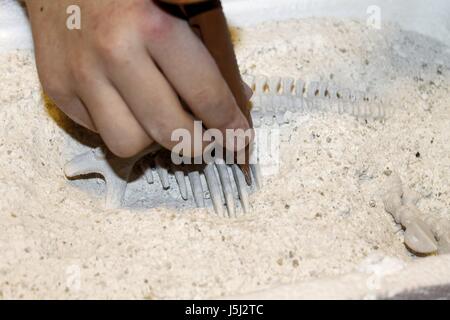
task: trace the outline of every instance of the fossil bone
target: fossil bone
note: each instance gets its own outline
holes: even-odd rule
[[[420,194],[412,190],[402,187],[402,182],[398,174],[393,173],[387,180],[386,185],[386,190],[383,201],[384,201],[385,210],[393,216],[396,222],[401,224],[405,229],[404,239],[406,246],[414,252],[419,254],[446,253],[450,253],[450,221],[429,216],[424,219],[421,218],[422,214],[416,206],[420,198]]]
[[[77,156],[70,161],[65,165],[64,172],[67,177],[72,178],[84,175],[99,174],[103,176],[106,184],[106,194],[105,203],[107,208],[114,208],[119,207],[122,203],[128,181],[133,168],[137,161],[152,151],[152,149],[148,149],[134,157],[127,159],[123,159],[116,157],[102,147],[98,147]]]
[[[354,91],[344,88],[337,88],[334,84],[326,82],[313,81],[307,84],[300,79],[295,81],[291,78],[268,77],[262,76],[245,76],[244,78],[248,85],[254,90],[254,94],[251,99],[252,105],[252,116],[255,127],[259,127],[264,124],[271,125],[276,122],[280,125],[290,122],[290,114],[317,111],[330,111],[342,114],[347,113],[354,116],[359,119],[385,120],[386,116],[386,109],[381,99],[372,94],[359,91]]]
[[[204,173],[208,186],[210,194],[211,199],[213,203],[214,208],[216,212],[219,216],[224,216],[223,204],[222,199],[221,193],[219,188],[219,184],[214,169],[214,165],[212,164],[207,164],[205,167]]]
[[[450,221],[432,216],[429,216],[424,219],[427,224],[431,227],[431,230],[437,239],[438,243],[438,254],[450,254]]]
[[[184,172],[180,170],[178,170],[174,165],[174,169],[173,170],[175,178],[179,187],[181,197],[185,200],[188,200],[188,194],[186,182]]]
[[[93,174],[100,174],[105,180],[106,188],[105,207],[110,208],[116,208],[122,205],[125,192],[132,171],[137,162],[142,159],[139,166],[148,184],[154,183],[153,170],[146,156],[154,153],[154,168],[164,190],[171,188],[169,181],[169,170],[163,158],[158,153],[159,147],[149,149],[132,158],[126,159],[118,158],[101,146],[77,156],[67,163],[64,169],[65,175],[70,178]],[[237,165],[232,169],[233,173],[230,175],[228,165],[217,159],[215,164],[208,165],[203,168],[192,168],[188,170],[187,179],[189,180],[195,202],[198,207],[205,207],[204,194],[201,179],[201,173],[205,176],[210,194],[216,213],[221,216],[225,216],[223,208],[222,193],[227,207],[229,217],[236,217],[235,193],[232,187],[233,183],[231,176],[233,177],[244,214],[248,212],[250,207],[248,195],[248,187],[241,170]],[[188,201],[188,195],[185,171],[172,164],[171,169],[175,177],[182,198]],[[251,165],[254,180],[260,182],[260,177],[254,175],[258,170],[255,165]],[[219,172],[219,180],[216,175],[215,170]]]
[[[228,167],[223,159],[215,159],[216,166],[221,184],[229,216],[234,218],[236,215],[236,209],[234,201],[234,195],[232,186],[229,173],[228,171]]]
[[[189,178],[192,191],[195,202],[198,208],[199,207],[204,207],[205,205],[203,193],[203,190],[200,175],[201,174],[197,171],[192,171],[188,173],[188,178]]]
[[[72,178],[80,175],[91,174],[99,174],[104,177],[106,184],[106,207],[118,207],[122,205],[125,192],[129,177],[135,165],[141,158],[146,157],[139,163],[146,180],[149,184],[154,183],[153,169],[157,174],[164,190],[171,188],[169,174],[173,173],[182,199],[187,200],[189,196],[187,186],[190,185],[193,197],[197,206],[202,207],[206,206],[204,191],[208,191],[215,209],[218,214],[224,216],[224,202],[229,216],[236,216],[235,189],[244,213],[250,211],[249,196],[249,189],[238,166],[229,167],[220,162],[201,168],[192,167],[186,172],[174,165],[167,166],[163,164],[164,160],[157,153],[159,146],[152,150],[148,150],[130,159],[120,159],[101,148],[97,148],[77,156],[68,163],[65,168],[66,176]],[[335,111],[339,113],[348,113],[360,118],[384,119],[385,115],[384,107],[377,98],[360,92],[353,92],[348,89],[340,89],[328,82],[312,82],[307,84],[300,79],[258,76],[248,76],[244,79],[254,90],[254,94],[251,99],[252,107],[252,117],[256,128],[264,125],[285,124],[290,122],[294,113],[301,113],[315,111]],[[250,165],[253,179],[258,190],[262,185],[262,175],[258,164]],[[201,178],[202,174],[205,178],[208,190],[203,189]],[[147,158],[148,154],[155,154],[154,163],[150,163]]]

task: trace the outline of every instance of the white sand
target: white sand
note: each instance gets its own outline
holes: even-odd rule
[[[408,262],[414,259],[404,247],[401,230],[384,210],[380,197],[380,188],[389,170],[397,170],[408,185],[426,196],[418,205],[423,212],[449,218],[450,196],[450,93],[450,49],[426,37],[402,31],[393,26],[385,26],[380,30],[373,30],[358,22],[327,19],[309,19],[280,23],[269,23],[237,32],[237,54],[243,73],[298,77],[307,80],[330,80],[353,89],[367,89],[382,95],[395,112],[385,123],[362,123],[349,116],[330,114],[302,115],[296,124],[284,129],[285,140],[281,146],[281,169],[279,175],[270,177],[262,191],[252,196],[253,214],[237,220],[218,219],[199,209],[176,209],[171,205],[151,208],[138,182],[127,194],[132,209],[103,210],[99,180],[90,180],[79,183],[67,182],[62,171],[63,164],[83,148],[65,132],[86,138],[86,133],[81,132],[53,107],[44,107],[31,51],[0,55],[0,164],[0,298],[203,298],[244,293],[278,285],[348,273],[356,269],[366,257],[375,253]]]

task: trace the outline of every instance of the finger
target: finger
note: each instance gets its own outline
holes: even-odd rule
[[[70,117],[68,118],[70,118],[79,125],[92,131],[98,133],[98,130],[97,130],[93,121],[86,108],[80,99],[77,99],[70,108],[72,109],[76,109],[77,111],[76,112],[68,111],[65,109],[64,113]]]
[[[135,155],[153,143],[153,141],[132,114],[118,92],[107,80],[100,76],[96,78],[92,76],[91,80],[80,83],[78,87],[79,95],[82,99],[88,110],[98,131],[108,148],[117,156],[127,158]]]
[[[77,97],[75,93],[69,94],[61,94],[58,92],[52,91],[52,89],[48,89],[44,86],[45,99],[51,103],[55,105],[66,115],[72,120],[78,124],[86,128],[95,132],[97,131],[90,115],[88,111],[82,101]]]
[[[170,150],[180,142],[178,141],[172,141],[172,134],[178,129],[185,129],[190,134],[190,138],[194,136],[194,119],[182,106],[178,97],[170,85],[146,52],[143,47],[141,52],[136,52],[132,53],[134,60],[131,64],[120,59],[128,59],[126,55],[113,62],[108,68],[112,80],[120,92],[128,106],[139,123],[152,138],[165,148]],[[202,148],[199,150],[191,148],[187,151],[194,151],[194,156],[201,155]]]
[[[57,104],[58,108],[62,111],[71,119],[78,124],[92,131],[97,132],[95,125],[87,109],[81,100],[77,97],[67,104]]]
[[[152,38],[146,39],[149,52],[167,78],[186,103],[197,118],[202,120],[206,128],[216,128],[222,130],[225,134],[225,129],[249,129],[249,123],[239,108],[229,88],[221,74],[214,60],[199,39],[191,30],[185,21],[172,17],[171,28],[164,38]]]

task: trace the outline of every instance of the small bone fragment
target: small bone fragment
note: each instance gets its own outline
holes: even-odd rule
[[[191,188],[196,205],[200,208],[205,207],[203,189],[199,172],[197,171],[193,171],[188,173],[188,177],[190,182]]]
[[[230,178],[227,166],[223,159],[215,159],[216,166],[219,176],[221,183],[227,209],[230,217],[236,217],[236,206],[234,200],[234,193],[232,187]]]
[[[407,247],[414,252],[421,254],[431,254],[439,250],[438,242],[436,241],[432,226],[420,218],[420,211],[417,209],[416,204],[419,196],[410,190],[403,189],[401,180],[398,174],[394,173],[387,179],[386,186],[386,192],[383,200],[386,211],[393,215],[396,222],[401,224],[405,229],[404,241]]]
[[[205,165],[204,173],[208,186],[215,211],[219,216],[224,217],[223,203],[222,201],[221,192],[219,186],[219,182],[216,177],[216,175],[214,169],[214,164],[210,164]]]
[[[181,197],[185,200],[189,199],[188,198],[187,189],[184,172],[180,170],[175,170],[174,173],[175,178],[179,187]]]
[[[248,197],[247,184],[244,175],[241,170],[237,165],[233,164],[232,166],[233,174],[236,184],[244,213],[248,213],[250,210],[249,195]]]

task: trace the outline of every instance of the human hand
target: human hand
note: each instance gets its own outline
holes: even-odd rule
[[[152,0],[26,0],[32,26],[38,72],[45,92],[68,116],[78,123],[100,134],[108,148],[117,156],[128,157],[135,155],[156,141],[164,147],[170,149],[178,143],[170,139],[173,131],[185,127],[193,137],[194,118],[202,120],[205,128],[216,128],[225,133],[226,129],[249,129],[249,124],[237,105],[233,96],[210,54],[185,21],[170,15],[160,9]],[[71,5],[78,5],[81,9],[81,30],[66,29],[67,9]],[[178,95],[187,103],[189,110],[182,108]]]

